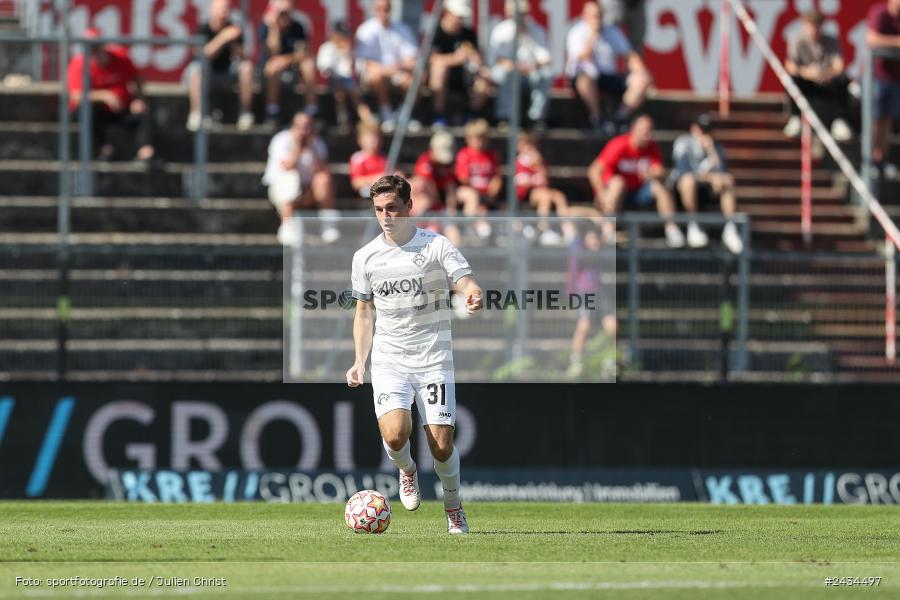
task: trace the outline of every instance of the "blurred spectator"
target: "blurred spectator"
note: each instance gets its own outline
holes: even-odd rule
[[[290,128],[277,133],[270,142],[268,149],[268,160],[262,182],[268,186],[268,196],[282,217],[282,226],[279,230],[279,240],[284,244],[296,243],[299,232],[295,229],[298,225],[297,221],[290,219],[296,211],[317,207],[322,226],[322,240],[326,243],[334,243],[341,235],[334,224],[337,216],[332,180],[327,163],[327,147],[320,137],[314,133],[312,117],[308,113],[300,112],[295,115]]]
[[[596,129],[605,129],[608,133],[624,126],[630,116],[644,101],[652,79],[641,58],[633,49],[620,29],[613,25],[604,25],[601,7],[593,0],[588,0],[584,5],[580,21],[569,30],[566,43],[567,55],[566,73],[571,78],[572,84],[588,110],[591,126]],[[607,93],[622,101],[613,117],[614,123],[603,123],[600,106],[601,93]],[[627,73],[620,72],[618,61],[621,56],[627,59]]]
[[[403,22],[391,23],[391,0],[374,0],[372,7],[373,16],[360,25],[356,33],[357,68],[360,74],[363,85],[374,90],[379,106],[383,131],[390,133],[395,129],[397,116],[391,101],[391,91],[395,88],[405,91],[411,83],[418,50],[414,34]]]
[[[209,88],[211,93],[218,93],[231,88],[236,80],[239,85],[240,114],[237,123],[238,130],[247,130],[253,125],[254,119],[251,106],[252,101],[253,71],[252,61],[245,59],[243,49],[243,35],[241,27],[230,20],[231,0],[212,0],[210,4],[209,20],[200,26],[197,33],[206,38],[207,42],[202,49],[210,67],[207,73],[210,80]],[[196,131],[201,126],[200,101],[202,92],[200,66],[196,60],[189,66],[188,77],[190,111],[186,126],[189,131]]]
[[[506,19],[495,26],[491,33],[489,43],[489,62],[493,79],[498,86],[495,102],[495,117],[501,125],[510,119],[512,96],[512,74],[517,68],[521,75],[522,84],[530,96],[530,102],[527,112],[527,117],[541,128],[545,118],[552,77],[550,65],[551,56],[546,46],[544,31],[531,19],[527,17],[531,7],[527,0],[519,0],[519,9],[523,16],[519,34],[517,56],[513,58],[513,44],[515,32],[515,16],[516,0],[507,0],[505,4]]]
[[[327,83],[329,89],[333,95],[337,106],[336,114],[338,126],[344,130],[348,129],[350,121],[348,103],[352,105],[358,114],[360,122],[368,122],[372,118],[368,106],[361,100],[354,76],[352,37],[348,24],[343,21],[339,21],[334,24],[330,39],[320,46],[317,56],[317,67],[320,74]]]
[[[420,215],[429,212],[443,211],[446,207],[449,214],[455,214],[457,203],[456,195],[458,184],[456,177],[454,163],[454,138],[448,131],[436,131],[430,139],[429,149],[419,156],[414,167],[414,174],[411,182],[413,205],[413,214]]]
[[[387,161],[385,156],[380,153],[381,147],[381,139],[380,130],[373,124],[361,123],[358,127],[357,142],[360,149],[351,156],[349,162],[349,172],[352,188],[363,198],[369,199],[369,188],[376,180],[386,174]]]
[[[466,145],[457,153],[455,167],[456,177],[460,184],[457,194],[458,201],[463,204],[463,214],[467,216],[482,215],[495,205],[503,184],[499,167],[499,158],[496,151],[487,148],[488,123],[483,119],[477,119],[468,123],[464,128]],[[483,239],[490,236],[491,228],[487,221],[481,220],[474,225],[477,235]]]
[[[90,90],[88,97],[92,111],[92,138],[95,150],[99,148],[99,158],[106,160],[111,159],[115,151],[107,136],[109,125],[121,124],[136,130],[138,150],[137,159],[148,162],[154,157],[155,150],[152,144],[152,117],[149,107],[142,98],[141,79],[125,48],[117,45],[91,44],[88,62]],[[69,110],[74,112],[74,118],[78,118],[78,107],[83,100],[82,87],[84,56],[84,51],[71,59],[67,71],[67,81],[69,97]],[[99,39],[99,30],[89,29],[84,32],[84,38]]]
[[[845,73],[845,65],[839,40],[822,32],[823,15],[815,10],[804,14],[802,30],[790,40],[785,66],[800,90],[811,103],[819,104],[823,119],[831,121],[831,135],[838,141],[848,141],[852,136],[852,131],[842,116],[846,110],[849,102],[849,80]],[[784,129],[785,135],[792,138],[797,137],[801,130],[801,119],[799,107],[791,100],[792,115]]]
[[[733,177],[728,171],[724,148],[714,139],[711,129],[711,121],[708,115],[702,114],[692,122],[689,133],[678,136],[673,147],[673,169],[670,178],[679,192],[682,204],[688,214],[695,214],[698,209],[698,202],[700,197],[712,199],[718,197],[723,215],[729,219],[723,230],[722,242],[733,254],[741,254],[743,247],[743,242],[735,224],[731,221],[736,209],[736,200]],[[693,248],[703,247],[708,244],[708,237],[695,221],[690,221],[687,228],[687,245]]]
[[[515,168],[516,194],[520,202],[526,202],[535,209],[539,217],[538,228],[541,234],[539,240],[542,245],[551,246],[560,244],[562,240],[560,234],[550,228],[547,219],[552,209],[559,215],[566,215],[568,205],[565,195],[559,190],[549,187],[549,183],[546,166],[535,139],[531,134],[524,132],[519,134],[517,142],[517,154]],[[525,236],[529,237],[527,228]]]
[[[490,85],[482,75],[483,61],[479,51],[477,35],[473,30],[465,25],[465,20],[471,16],[471,10],[467,0],[445,0],[443,10],[434,38],[432,50],[429,60],[429,87],[432,93],[436,118],[434,125],[439,126],[447,126],[447,103],[450,93],[466,97],[469,103],[466,108],[474,112],[479,111],[485,104]]]
[[[900,119],[900,60],[891,60],[876,56],[873,70],[874,80],[874,124],[872,158],[879,168],[886,167],[885,163],[890,145],[894,121]],[[889,0],[870,7],[867,19],[868,26],[867,41],[870,48],[900,48],[900,0]]]
[[[282,79],[293,82],[298,75],[302,81],[306,99],[305,110],[314,116],[318,111],[315,87],[316,81],[315,65],[308,44],[308,37],[303,24],[293,18],[292,13],[294,5],[293,0],[270,0],[264,15],[259,34],[259,43],[262,50],[260,60],[266,93],[266,116],[269,121],[277,122],[280,115],[280,102]]]
[[[674,213],[674,200],[663,182],[665,174],[660,148],[653,138],[653,120],[647,115],[640,115],[633,119],[629,133],[618,136],[610,140],[587,170],[595,195],[595,203],[606,217],[616,216],[623,204],[637,208],[644,207],[655,201],[657,212],[666,221],[665,228],[666,242],[669,247],[678,248],[685,246],[684,233],[670,220]],[[612,240],[614,224],[608,219],[604,224],[604,234],[607,240]]]
[[[602,0],[606,23],[619,26],[624,30],[632,47],[638,53],[642,55],[644,37],[646,29],[645,0]]]
[[[571,342],[570,362],[567,372],[567,377],[576,378],[584,374],[583,355],[585,345],[592,328],[599,324],[604,335],[605,348],[598,349],[604,354],[601,365],[603,376],[615,375],[615,339],[617,328],[614,302],[608,302],[602,286],[602,262],[598,254],[604,246],[600,232],[591,224],[579,223],[581,233],[571,242],[567,279],[567,294],[577,294],[582,297],[592,293],[597,300],[597,305],[595,309],[579,308],[578,318]]]

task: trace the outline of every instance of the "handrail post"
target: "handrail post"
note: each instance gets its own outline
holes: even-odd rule
[[[629,236],[628,257],[628,275],[629,341],[630,356],[629,361],[631,365],[637,365],[640,360],[639,337],[639,323],[640,291],[638,279],[640,271],[639,258],[639,247],[640,225],[637,221],[628,221]]]
[[[742,251],[738,258],[738,286],[737,309],[736,358],[734,362],[734,370],[740,372],[746,371],[748,367],[748,359],[747,346],[749,334],[749,288],[750,266],[750,224],[748,216],[743,216],[739,222],[743,245]]]
[[[812,177],[811,173],[812,167],[812,133],[808,119],[803,115],[802,120],[801,147],[801,224],[802,239],[805,246],[809,247],[812,242]]]
[[[730,6],[727,0],[722,0],[719,17],[720,25],[720,54],[719,77],[719,115],[724,118],[729,117],[730,113],[730,23],[731,17]]]
[[[860,138],[861,148],[861,176],[866,187],[874,196],[872,165],[873,121],[873,107],[872,109],[874,79],[872,71],[874,66],[874,57],[872,51],[866,53],[863,67],[862,102],[861,112],[862,130]]]
[[[69,309],[68,286],[69,238],[70,218],[70,174],[69,170],[70,154],[70,124],[68,83],[65,75],[69,57],[69,39],[67,22],[63,19],[61,23],[58,51],[60,65],[59,110],[59,155],[60,165],[58,179],[57,233],[58,237],[57,256],[58,283],[57,306],[57,379],[61,382],[65,382],[67,369],[67,346]],[[62,11],[67,12],[66,0],[62,2]]]
[[[78,195],[83,196],[93,196],[93,191],[92,171],[91,173],[93,118],[92,111],[93,107],[90,98],[91,89],[90,78],[90,62],[91,50],[93,46],[91,42],[86,40],[82,45],[82,76],[81,97],[79,109],[80,130],[79,135],[79,154],[80,166],[78,178]]]
[[[885,332],[886,339],[885,350],[886,361],[891,365],[895,364],[896,358],[896,274],[895,245],[887,236],[885,239],[885,263],[886,287]]]
[[[517,213],[518,203],[515,180],[517,145],[519,134],[519,125],[521,117],[521,75],[516,64],[518,52],[520,30],[522,26],[522,14],[519,1],[514,1],[514,36],[512,44],[512,58],[513,62],[511,99],[512,101],[510,113],[510,131],[507,140],[507,154],[506,201],[508,214],[513,216]]]
[[[197,203],[206,197],[207,176],[205,167],[207,159],[208,147],[208,142],[205,124],[208,111],[209,90],[208,61],[206,56],[201,47],[198,53],[199,57],[201,83],[200,106],[200,126],[194,134],[194,174],[191,195]]]

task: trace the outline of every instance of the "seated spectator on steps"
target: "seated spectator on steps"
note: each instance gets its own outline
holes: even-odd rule
[[[455,167],[456,177],[460,184],[457,193],[457,199],[463,206],[463,214],[467,216],[484,215],[490,209],[495,208],[503,183],[499,167],[499,158],[497,152],[487,148],[488,123],[483,119],[477,119],[467,124],[464,129],[466,146],[457,153]],[[479,220],[475,225],[475,231],[480,238],[485,239],[491,235],[491,227],[487,221]],[[448,214],[454,214],[456,206],[448,205]]]
[[[281,215],[282,226],[279,230],[279,241],[284,244],[298,244],[301,233],[297,219],[290,219],[297,211],[317,208],[322,227],[321,238],[324,243],[334,243],[341,236],[335,225],[337,215],[332,178],[327,165],[327,148],[321,138],[314,132],[312,118],[308,113],[300,112],[295,115],[290,128],[277,133],[269,143],[266,169],[262,181],[268,188],[268,197]]]
[[[540,128],[544,126],[552,77],[551,68],[551,56],[546,46],[545,33],[532,19],[527,17],[531,7],[526,0],[518,0],[520,12],[524,15],[519,32],[517,56],[513,57],[513,44],[515,33],[515,5],[517,0],[507,0],[505,4],[506,19],[495,26],[491,33],[489,44],[489,62],[493,79],[498,88],[495,100],[495,117],[501,126],[510,119],[511,112],[513,73],[517,69],[521,76],[521,84],[530,96],[527,112],[528,119]]]
[[[677,138],[673,147],[673,168],[670,179],[678,191],[683,205],[687,213],[693,214],[697,212],[700,197],[714,199],[718,197],[723,215],[729,219],[723,230],[722,243],[734,254],[740,254],[743,249],[743,242],[735,224],[730,220],[736,209],[736,200],[733,177],[728,171],[724,148],[713,137],[710,117],[703,113],[692,122],[689,133],[684,134]],[[687,226],[687,243],[689,247],[695,248],[707,246],[707,234],[692,220]]]
[[[208,41],[201,50],[205,55],[208,62],[209,89],[211,93],[219,93],[225,90],[230,90],[236,80],[239,86],[240,113],[237,123],[238,130],[248,130],[253,124],[252,104],[253,69],[252,62],[244,57],[243,36],[241,27],[230,20],[231,0],[212,0],[210,4],[209,20],[200,26],[197,33]],[[191,131],[197,131],[201,125],[200,104],[202,89],[200,66],[199,61],[193,61],[189,67],[188,78],[190,109],[186,128]]]
[[[900,60],[876,57],[873,70],[874,80],[874,120],[872,158],[878,170],[888,172],[887,160],[894,124],[900,117]],[[870,48],[900,48],[900,0],[889,0],[870,7],[867,19],[868,28],[867,43]],[[896,165],[891,165],[890,170],[896,171]]]
[[[107,130],[111,125],[122,124],[136,131],[138,149],[136,159],[148,162],[155,156],[155,150],[152,141],[152,117],[150,109],[142,97],[141,79],[125,48],[117,45],[91,44],[89,58],[89,77],[90,89],[87,100],[90,104],[92,113],[92,138],[95,150],[103,161],[111,159],[115,151],[108,139]],[[77,120],[79,114],[78,107],[84,99],[82,91],[84,52],[74,56],[67,68],[67,82],[69,98],[69,109]],[[100,37],[99,30],[89,29],[84,32],[84,38],[95,39]]]
[[[666,245],[673,248],[683,247],[685,243],[684,235],[671,218],[675,212],[674,198],[664,184],[665,173],[660,148],[653,138],[653,120],[647,115],[639,115],[633,119],[629,133],[615,137],[609,141],[588,169],[588,176],[594,191],[596,205],[606,217],[614,217],[624,205],[633,208],[645,207],[655,202],[657,212],[665,222]],[[614,223],[608,220],[603,223],[604,236],[608,242],[614,237]]]
[[[380,153],[381,147],[381,139],[380,130],[373,124],[362,124],[358,125],[357,143],[361,149],[352,155],[349,161],[349,171],[352,188],[363,198],[369,199],[369,188],[375,181],[386,174],[387,161],[385,156]]]
[[[418,50],[415,35],[405,24],[391,21],[391,0],[374,0],[372,7],[373,16],[360,25],[356,33],[356,45],[357,67],[363,87],[374,90],[379,106],[383,132],[390,133],[396,128],[397,115],[391,100],[391,92],[395,89],[405,92],[411,83]],[[415,129],[419,126],[410,121],[411,128]]]
[[[550,187],[545,163],[533,135],[524,132],[519,134],[517,145],[518,152],[515,164],[516,193],[519,201],[535,208],[539,217],[538,230],[541,234],[539,240],[542,245],[551,246],[562,244],[562,235],[550,228],[547,218],[552,210],[562,217],[567,214],[568,203],[564,194],[560,191]],[[527,228],[525,237],[530,237]]]
[[[361,100],[354,72],[353,40],[348,23],[341,21],[334,23],[330,39],[320,46],[317,56],[317,66],[319,73],[326,83],[335,100],[337,124],[339,128],[346,131],[350,124],[349,105],[357,112],[360,122],[368,122],[372,120],[371,112],[366,104]]]
[[[470,113],[476,113],[484,106],[489,90],[489,83],[487,78],[483,76],[484,65],[478,46],[478,39],[476,33],[465,25],[465,20],[471,16],[471,10],[467,0],[446,0],[435,36],[429,61],[429,87],[433,95],[434,108],[436,117],[434,125],[439,127],[448,125],[447,104],[451,93],[467,99],[468,105],[460,108]]]
[[[455,153],[453,136],[448,131],[435,131],[430,140],[429,149],[422,153],[415,162],[413,178],[411,182],[413,205],[412,214],[419,215],[429,212],[442,212],[449,206],[457,207],[456,197],[458,182],[456,178],[454,162]]]
[[[583,7],[581,19],[569,31],[566,41],[567,56],[566,73],[578,95],[588,110],[591,127],[609,133],[623,129],[631,114],[641,106],[653,79],[640,56],[633,50],[626,37],[618,27],[611,25],[604,25],[602,8],[593,0],[588,0]],[[603,122],[600,103],[603,93],[622,100],[611,122]],[[627,70],[622,73],[617,62],[620,57],[627,60]]]
[[[803,93],[827,124],[831,120],[831,134],[836,141],[848,141],[852,136],[852,131],[843,116],[846,112],[850,97],[848,92],[849,80],[845,73],[845,62],[843,58],[839,39],[822,32],[823,15],[816,10],[804,14],[802,30],[790,40],[785,67],[802,93]],[[792,115],[784,129],[785,136],[797,137],[801,130],[801,120],[799,107],[791,100]]]
[[[283,78],[293,84],[298,76],[302,82],[306,100],[305,110],[312,115],[317,114],[318,110],[315,88],[316,80],[315,64],[308,45],[308,35],[302,23],[293,18],[292,13],[294,6],[293,0],[270,0],[263,17],[263,22],[260,28],[258,42],[261,50],[260,63],[265,90],[266,102],[266,117],[269,122],[277,123],[280,116],[281,90]]]

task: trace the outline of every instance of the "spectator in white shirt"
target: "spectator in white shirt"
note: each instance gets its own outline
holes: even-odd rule
[[[279,240],[284,244],[296,243],[298,222],[290,219],[298,210],[318,208],[322,226],[322,242],[333,243],[341,236],[334,225],[337,215],[332,178],[327,165],[328,152],[325,144],[314,131],[312,117],[304,112],[295,114],[290,128],[277,133],[270,142],[268,149],[268,158],[262,182],[267,186],[269,198],[281,216],[282,226],[279,230]]]
[[[586,106],[592,127],[606,130],[611,133],[626,126],[629,117],[644,101],[652,79],[642,59],[632,48],[626,37],[618,27],[603,24],[602,8],[593,0],[584,3],[581,20],[569,31],[567,38],[567,55],[566,73],[570,77],[574,88]],[[604,123],[600,106],[601,93],[607,93],[623,99],[614,116],[614,123]],[[623,73],[619,66],[619,58],[625,58],[628,70]]]
[[[396,124],[396,113],[391,104],[391,91],[393,86],[405,91],[410,85],[418,51],[415,35],[404,23],[392,23],[390,19],[391,9],[391,0],[373,0],[373,16],[360,25],[356,33],[356,47],[357,63],[361,78],[362,84],[374,90],[379,104],[382,121],[382,129],[386,132],[392,132]]]
[[[527,0],[519,0],[519,9],[523,16],[519,33],[517,55],[513,58],[513,40],[515,33],[515,8],[516,0],[507,0],[505,4],[507,19],[497,24],[492,31],[489,40],[489,61],[493,78],[498,87],[498,92],[495,99],[495,116],[499,123],[509,121],[512,98],[512,75],[515,69],[520,72],[523,84],[531,97],[527,115],[530,120],[541,126],[545,118],[549,92],[552,81],[551,68],[551,56],[546,46],[544,31],[531,19],[525,17],[531,8]]]
[[[348,108],[348,103],[352,105],[359,116],[360,121],[367,122],[371,120],[371,113],[368,107],[360,98],[353,67],[353,58],[352,37],[348,24],[343,21],[338,21],[334,24],[329,41],[321,45],[318,52],[316,62],[320,75],[326,82],[335,99],[337,123],[342,130],[348,130],[350,120]]]

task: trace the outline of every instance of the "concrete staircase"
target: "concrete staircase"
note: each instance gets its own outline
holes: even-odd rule
[[[217,103],[226,124],[214,126],[210,137],[209,198],[197,204],[187,197],[193,138],[183,129],[187,107],[182,91],[168,86],[150,89],[157,118],[159,154],[167,161],[161,170],[149,172],[133,162],[93,163],[97,196],[72,200],[72,239],[77,246],[71,258],[68,287],[63,295],[56,269],[57,126],[55,88],[44,85],[0,92],[0,176],[4,182],[0,203],[0,377],[53,379],[57,365],[58,297],[65,295],[70,379],[280,380],[282,376],[282,253],[273,236],[279,222],[260,183],[270,131],[261,126],[245,133],[233,129],[236,108],[229,98]],[[811,252],[802,245],[799,228],[799,143],[784,139],[780,131],[785,119],[778,98],[738,102],[731,120],[717,122],[738,185],[739,209],[751,215],[754,254],[751,262],[749,371],[744,379],[898,380],[897,370],[883,361],[884,270],[867,235],[868,222],[846,202],[846,188],[826,159],[814,165],[814,245]],[[723,253],[716,243],[709,249],[672,254],[653,237],[641,241],[640,286],[641,369],[625,371],[623,378],[706,379],[715,378],[723,347],[718,327]],[[563,94],[550,105],[554,126],[541,143],[550,165],[552,182],[576,202],[590,198],[584,171],[606,141],[580,129],[579,106]],[[712,102],[672,95],[649,101],[665,153],[692,115],[716,108]],[[366,208],[350,191],[346,163],[355,148],[354,136],[328,129],[325,133],[342,209]],[[627,349],[627,262],[619,258],[618,296],[621,346]],[[409,135],[399,157],[406,168],[427,145],[427,133]],[[564,356],[568,338],[550,330],[546,336],[563,340],[548,353],[548,362]],[[492,145],[505,154],[504,136],[492,133]],[[134,154],[122,135],[122,158]],[[427,101],[417,111],[422,120],[429,119]],[[330,119],[330,104],[322,103],[324,118]]]

